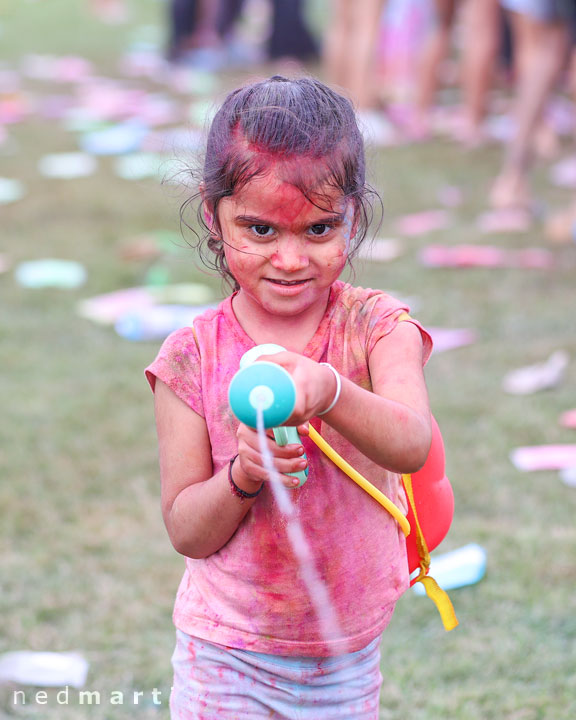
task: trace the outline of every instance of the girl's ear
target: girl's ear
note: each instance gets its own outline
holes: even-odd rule
[[[214,234],[215,219],[213,207],[211,203],[208,203],[206,199],[205,185],[202,181],[199,186],[199,191],[202,201],[202,208],[205,222],[211,234]]]
[[[351,239],[356,237],[357,231],[358,231],[359,219],[359,212],[357,209],[354,213],[354,214],[351,231]]]
[[[205,222],[211,233],[213,233],[214,229],[214,214],[205,203],[203,209]]]

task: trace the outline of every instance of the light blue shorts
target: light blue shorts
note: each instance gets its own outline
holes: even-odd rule
[[[379,697],[382,678],[380,671],[380,638],[376,639],[363,649],[353,653],[332,657],[290,657],[264,654],[220,646],[177,631],[177,642],[173,657],[174,679],[170,702],[171,720],[257,720],[261,719],[296,720],[379,720]]]

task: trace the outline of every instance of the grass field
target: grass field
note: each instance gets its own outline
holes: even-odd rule
[[[132,343],[76,314],[79,299],[145,282],[147,263],[122,261],[120,250],[133,237],[160,229],[178,231],[179,191],[154,180],[126,181],[114,175],[112,158],[101,158],[96,175],[76,180],[47,180],[38,173],[37,160],[46,153],[77,150],[76,136],[56,122],[34,115],[8,128],[12,141],[0,147],[1,176],[21,180],[28,190],[24,200],[0,206],[0,251],[16,263],[48,256],[84,262],[88,272],[87,284],[78,290],[20,288],[10,270],[0,276],[0,547],[2,570],[0,577],[0,653],[15,650],[81,651],[91,663],[85,690],[100,692],[100,702],[80,704],[77,690],[70,689],[67,704],[51,689],[45,704],[36,701],[36,688],[25,688],[26,703],[14,704],[14,686],[0,687],[0,716],[63,720],[89,717],[101,720],[166,717],[173,635],[170,612],[184,561],[172,550],[161,521],[152,400],[142,370],[154,357],[159,343]],[[384,197],[386,213],[380,235],[392,236],[397,216],[438,206],[437,190],[444,185],[460,185],[465,198],[450,229],[404,241],[404,254],[392,263],[358,263],[355,282],[416,299],[418,317],[425,325],[475,329],[476,344],[433,356],[426,371],[433,409],[443,431],[457,512],[443,551],[476,541],[488,551],[487,576],[477,585],[451,592],[461,626],[447,635],[431,603],[408,592],[383,639],[382,720],[572,720],[576,715],[576,493],[551,472],[521,474],[507,456],[518,445],[576,442],[575,432],[558,426],[558,415],[576,405],[576,364],[573,359],[561,387],[525,397],[503,394],[500,381],[508,370],[542,360],[559,347],[576,357],[576,247],[554,248],[554,270],[473,269],[459,270],[425,269],[418,261],[418,251],[428,243],[493,243],[509,249],[545,246],[540,225],[525,234],[482,236],[474,220],[485,207],[486,189],[497,168],[501,151],[497,145],[468,153],[446,141],[370,151],[373,182]],[[131,3],[132,19],[128,25],[104,26],[92,18],[81,1],[53,0],[49,3],[0,0],[0,70],[19,69],[26,54],[81,54],[94,62],[103,76],[119,77],[119,57],[144,26],[163,34],[163,3],[146,0]],[[166,259],[173,281],[201,280],[220,292],[220,282],[196,269],[193,250]],[[549,209],[569,201],[569,192],[549,186],[545,164],[533,173],[539,196]],[[22,88],[33,96],[68,92],[70,87],[24,78]],[[158,91],[158,86],[136,78],[126,82]]]

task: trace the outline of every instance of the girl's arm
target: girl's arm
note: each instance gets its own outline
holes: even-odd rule
[[[159,449],[162,515],[171,541],[175,549],[183,555],[194,558],[206,557],[217,551],[228,542],[256,499],[242,499],[232,492],[228,477],[228,465],[213,475],[210,441],[205,420],[182,401],[160,379],[155,380],[155,410]],[[255,431],[241,425],[238,431],[238,457],[232,467],[233,479],[237,486],[249,493],[256,492],[267,477],[264,470],[252,460],[259,457],[258,443]],[[290,445],[281,448],[269,437],[268,444],[275,458],[275,466],[282,474],[301,469],[300,446]],[[294,478],[280,475],[287,485],[292,484]]]
[[[342,389],[339,400],[330,412],[322,416],[323,420],[345,437],[364,454],[378,464],[394,472],[407,473],[417,471],[426,461],[431,441],[430,411],[422,367],[422,341],[419,329],[412,322],[402,322],[390,333],[378,341],[368,359],[373,392],[365,390],[346,378],[341,377]],[[297,401],[295,411],[286,424],[290,425],[300,423],[319,414],[331,404],[336,388],[336,379],[329,369],[297,353],[282,353],[265,358],[282,365],[291,373],[297,388]]]
[[[368,359],[373,391],[367,391],[342,377],[342,393],[333,410],[324,416],[325,421],[343,435],[364,454],[382,466],[394,472],[407,473],[418,471],[425,463],[431,444],[430,410],[422,366],[422,339],[418,327],[410,322],[402,322],[389,334],[378,341]]]

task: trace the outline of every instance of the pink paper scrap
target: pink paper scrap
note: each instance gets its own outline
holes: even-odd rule
[[[481,267],[495,268],[500,267],[508,267],[538,269],[547,269],[552,267],[554,263],[554,256],[549,250],[537,248],[530,248],[519,250],[507,250],[496,246],[478,245],[459,245],[455,246],[429,245],[421,250],[418,257],[424,265],[430,267],[450,267],[454,268]]]
[[[142,122],[150,126],[174,124],[181,121],[184,115],[183,108],[174,100],[160,93],[150,93],[143,98],[142,106],[138,115]]]
[[[439,203],[448,208],[455,208],[461,205],[463,201],[463,194],[462,189],[456,186],[447,185],[440,188],[437,195]]]
[[[572,136],[576,119],[576,107],[574,102],[565,97],[558,95],[549,106],[547,110],[547,119],[550,123],[553,129],[559,134]]]
[[[451,215],[444,209],[438,209],[436,210],[430,210],[404,216],[397,219],[395,225],[396,230],[401,234],[409,236],[421,235],[448,227],[451,223]]]
[[[511,461],[518,470],[525,471],[554,470],[561,470],[567,468],[576,466],[576,444],[556,444],[552,445],[530,446],[516,448],[510,454]]]
[[[114,25],[120,25],[126,23],[129,18],[129,12],[124,0],[118,0],[115,2],[101,2],[101,0],[97,2],[93,2],[91,6],[94,13],[98,20],[105,24]]]
[[[77,307],[78,314],[83,317],[102,324],[114,324],[119,317],[127,312],[154,306],[156,302],[154,295],[146,287],[135,287],[115,291],[80,301]]]
[[[388,262],[397,258],[402,254],[403,250],[401,242],[395,238],[377,238],[370,244],[362,245],[359,250],[358,256],[363,259],[381,262]]]
[[[145,90],[137,88],[126,88],[116,81],[99,78],[78,86],[77,91],[78,106],[95,118],[103,120],[119,120],[134,117],[138,117],[146,102],[147,94]]]
[[[41,116],[47,119],[61,119],[65,118],[73,106],[73,98],[68,95],[55,94],[43,97],[39,100],[38,111]]]
[[[529,210],[518,208],[510,208],[508,209],[501,209],[491,210],[481,214],[476,220],[476,224],[479,230],[486,234],[504,233],[527,232],[530,228],[532,219]]]
[[[562,414],[559,421],[561,426],[572,429],[576,429],[576,408],[567,411]]]
[[[478,337],[476,332],[470,329],[456,328],[426,327],[431,336],[433,341],[433,352],[438,353],[472,344],[476,342]]]
[[[24,93],[19,91],[14,93],[0,97],[0,124],[4,125],[20,123],[31,115],[35,108],[35,101],[30,94]]]
[[[569,155],[552,166],[549,174],[551,182],[557,186],[572,189],[576,188],[576,155]]]
[[[77,304],[77,311],[80,316],[101,324],[114,324],[124,315],[132,313],[144,312],[161,303],[176,303],[190,305],[206,304],[214,300],[214,294],[210,287],[197,283],[183,283],[152,288],[143,286],[122,289],[82,300]]]
[[[55,78],[57,81],[69,83],[81,82],[87,79],[92,74],[92,64],[85,58],[77,56],[63,56],[58,59],[55,66]]]
[[[81,82],[87,79],[91,75],[93,68],[92,64],[85,58],[77,56],[59,56],[32,54],[25,56],[22,65],[22,73],[31,79],[55,82],[70,83]]]

